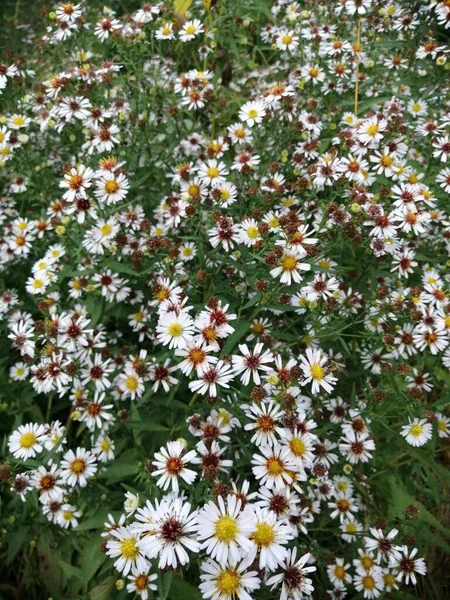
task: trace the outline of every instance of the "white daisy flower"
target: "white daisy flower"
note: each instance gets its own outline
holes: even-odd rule
[[[149,573],[150,568],[149,567],[144,571],[139,571],[133,574],[128,576],[129,584],[127,584],[127,591],[130,593],[134,593],[143,600],[147,600],[149,595],[149,590],[156,591],[158,586],[153,582],[158,579],[158,575],[156,573],[152,574]]]
[[[250,537],[253,545],[244,558],[243,564],[249,567],[258,556],[259,570],[266,569],[273,571],[283,564],[288,555],[288,551],[285,547],[288,542],[294,537],[291,526],[278,520],[277,515],[272,511],[259,507],[255,507],[255,522]]]
[[[288,550],[286,558],[282,565],[283,571],[279,574],[272,576],[266,581],[266,585],[271,587],[272,591],[281,584],[282,586],[280,600],[300,600],[305,596],[310,596],[314,590],[311,579],[306,575],[316,570],[316,566],[305,566],[309,560],[311,555],[308,553],[302,556],[297,561],[297,547]]]
[[[117,570],[125,576],[132,570],[133,572],[146,572],[148,568],[148,563],[142,550],[144,540],[140,540],[137,534],[130,527],[120,526],[119,527],[110,529],[109,533],[114,539],[107,541],[107,547],[106,554],[112,558],[117,558],[114,565]]]
[[[193,339],[194,333],[194,323],[188,312],[182,311],[178,314],[171,312],[160,315],[158,324],[156,329],[158,336],[158,342],[163,344],[164,346],[168,345],[170,350],[171,348],[181,349],[186,348],[189,342]]]
[[[158,568],[163,569],[170,567],[174,569],[189,562],[189,556],[186,550],[197,553],[201,547],[194,537],[197,526],[197,511],[191,512],[191,505],[185,502],[183,498],[173,498],[167,496],[153,508],[151,504],[147,503],[151,520],[151,533],[142,538],[140,546],[149,560],[159,556]]]
[[[413,446],[418,447],[425,445],[432,437],[432,425],[424,419],[415,418],[406,425],[402,427],[401,435],[405,438],[408,443]]]
[[[249,101],[242,106],[239,112],[239,119],[244,122],[245,122],[247,126],[252,127],[255,123],[257,124],[261,123],[263,118],[266,114],[265,104],[261,101]]]
[[[216,560],[222,568],[231,560],[235,565],[241,558],[241,552],[247,553],[251,550],[253,545],[249,537],[253,529],[255,521],[255,513],[249,504],[241,512],[242,502],[236,496],[229,494],[226,503],[220,495],[217,499],[218,506],[211,501],[207,503],[199,513],[198,518],[198,540],[204,540],[201,546],[211,558]]]
[[[245,567],[237,564],[237,561],[230,560],[221,565],[210,559],[201,565],[201,574],[200,578],[202,582],[199,587],[200,591],[204,599],[219,600],[251,600],[252,596],[247,592],[260,588],[260,580],[256,571],[245,572]]]
[[[29,458],[34,458],[36,454],[41,452],[43,448],[45,429],[43,425],[32,423],[21,425],[9,438],[8,443],[9,451],[13,454],[15,458],[26,460]]]
[[[73,450],[70,450],[63,455],[61,462],[61,478],[65,485],[72,487],[79,486],[84,488],[87,484],[87,480],[93,476],[97,470],[96,458],[94,454],[84,448],[78,447],[74,454]]]
[[[166,491],[171,484],[173,492],[179,493],[179,477],[189,485],[192,484],[197,476],[196,472],[185,467],[197,454],[195,450],[192,450],[183,455],[185,447],[181,441],[172,441],[167,443],[167,447],[161,447],[160,451],[155,453],[152,463],[157,469],[152,472],[152,476],[159,477],[156,485]]]
[[[253,351],[251,352],[246,344],[238,345],[239,349],[242,355],[232,355],[232,361],[234,373],[237,375],[242,374],[240,381],[244,385],[248,385],[250,382],[250,378],[257,386],[262,382],[258,371],[266,372],[272,369],[265,363],[273,363],[274,357],[271,351],[267,349],[263,352],[263,343],[257,343]]]
[[[333,385],[338,379],[331,374],[327,372],[324,366],[328,360],[321,350],[314,350],[311,348],[306,348],[306,357],[302,355],[299,357],[301,362],[300,366],[304,374],[305,379],[301,383],[302,386],[312,382],[312,393],[316,394],[320,392],[322,387],[329,394],[333,389]]]
[[[415,558],[418,552],[417,547],[410,551],[408,549],[406,545],[399,548],[398,555],[394,557],[390,560],[389,567],[399,570],[396,576],[396,581],[403,582],[403,580],[407,586],[411,581],[414,586],[417,582],[416,574],[425,575],[427,571],[425,560],[422,558]]]

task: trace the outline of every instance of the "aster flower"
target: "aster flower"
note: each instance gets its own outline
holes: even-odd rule
[[[410,581],[416,586],[417,580],[416,574],[425,575],[427,571],[425,560],[422,558],[416,558],[418,550],[415,548],[410,551],[406,546],[398,547],[398,554],[392,557],[389,563],[389,567],[398,570],[396,577],[396,580],[400,582],[404,581],[407,585]]]
[[[306,351],[306,356],[301,355],[300,358],[301,363],[300,366],[303,372],[305,378],[301,383],[301,385],[306,385],[311,382],[312,384],[312,393],[317,395],[322,389],[329,393],[333,390],[333,384],[338,380],[331,373],[326,371],[327,357],[319,350],[314,350],[308,347]]]
[[[154,509],[149,503],[152,531],[151,535],[146,535],[141,541],[139,545],[142,550],[149,559],[159,557],[158,568],[163,569],[169,567],[176,569],[178,565],[186,565],[189,561],[189,556],[186,550],[197,553],[201,547],[194,537],[197,526],[197,518],[196,511],[191,512],[191,505],[180,498],[174,498],[166,497],[160,503],[156,500]]]
[[[201,548],[205,550],[210,558],[216,560],[222,568],[230,561],[237,563],[241,558],[241,551],[247,553],[252,549],[253,544],[249,538],[255,521],[254,510],[248,505],[241,511],[242,501],[233,495],[228,495],[226,502],[220,495],[217,499],[218,506],[210,501],[199,512],[197,521],[198,533],[198,538],[201,542]]]
[[[242,562],[240,565],[235,560],[231,559],[224,564],[220,564],[210,559],[201,565],[201,583],[199,587],[203,597],[207,599],[218,600],[250,600],[251,598],[248,592],[260,588],[260,580],[256,571],[247,571]]]
[[[160,451],[154,454],[155,458],[151,463],[157,468],[152,472],[152,476],[159,477],[157,485],[166,491],[171,484],[173,492],[179,492],[179,483],[178,478],[183,479],[189,486],[195,479],[198,474],[185,466],[196,457],[196,452],[192,450],[183,455],[185,447],[181,441],[167,442],[167,447],[161,447]]]
[[[45,430],[43,425],[32,423],[21,426],[9,437],[8,443],[9,451],[13,454],[15,458],[26,460],[34,457],[43,450],[44,436]]]
[[[311,555],[308,553],[302,556],[297,561],[297,547],[288,550],[286,557],[282,564],[283,571],[271,577],[266,581],[266,585],[271,587],[271,592],[281,584],[281,591],[280,600],[300,600],[305,596],[310,596],[314,590],[311,579],[307,575],[315,571],[317,567],[311,566],[305,566],[308,562]]]
[[[87,484],[87,480],[93,476],[97,470],[96,458],[94,454],[84,448],[79,447],[74,451],[70,450],[63,455],[61,462],[61,469],[60,476],[65,485],[72,487],[85,487]]]
[[[143,543],[130,527],[120,526],[118,528],[112,529],[109,532],[112,539],[108,540],[106,544],[106,554],[112,558],[116,559],[114,565],[117,570],[127,576],[131,569],[134,573],[135,571],[144,572],[148,569],[148,563],[142,550]]]
[[[272,352],[268,349],[263,352],[263,343],[257,343],[251,352],[246,344],[238,345],[239,349],[242,355],[233,355],[232,357],[233,369],[236,375],[242,374],[240,381],[244,385],[248,385],[251,378],[256,385],[260,385],[261,381],[259,371],[267,372],[271,370],[267,363],[272,363],[274,359]]]
[[[401,434],[410,445],[418,447],[425,445],[432,437],[432,425],[424,419],[415,418],[410,421],[408,425],[402,426]]]

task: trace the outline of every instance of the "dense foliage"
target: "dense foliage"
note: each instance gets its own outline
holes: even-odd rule
[[[293,1],[181,0],[141,6],[127,1],[102,5],[87,1],[44,6],[17,2],[5,22],[9,28],[0,62],[0,426],[2,430],[0,548],[1,598],[225,600],[328,598],[446,599],[449,583],[450,521],[448,511],[450,417],[450,208],[449,1],[411,2],[360,0]]]

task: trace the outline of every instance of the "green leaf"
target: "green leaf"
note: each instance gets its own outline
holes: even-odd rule
[[[116,272],[121,273],[130,274],[128,275],[136,276],[137,275],[137,271],[130,266],[117,261],[109,260],[107,263],[107,267]]]
[[[9,537],[8,553],[7,556],[6,564],[10,564],[12,562],[24,543],[26,539],[29,529],[28,525],[21,527],[12,534]]]
[[[128,425],[135,429],[142,431],[156,431],[154,432],[163,431],[169,431],[169,428],[166,426],[149,421],[149,422],[133,420],[134,421],[128,421]]]
[[[37,547],[39,551],[39,567],[38,576],[40,581],[47,591],[49,595],[54,598],[61,598],[62,596],[64,574],[60,562],[60,555],[58,551],[50,548],[50,536],[48,532],[44,532],[38,539]]]
[[[98,585],[93,588],[88,594],[89,600],[110,600],[112,596],[111,595],[112,590],[114,589],[114,585],[116,580],[116,576],[109,576],[105,581]]]
[[[160,573],[158,579],[158,588],[159,592],[160,600],[167,600],[168,596],[170,590],[173,577],[172,571],[164,574]]]
[[[89,316],[91,320],[90,325],[91,327],[95,327],[99,321],[103,310],[104,302],[104,298],[94,297],[89,297],[86,301],[86,305]]]
[[[83,580],[83,574],[81,569],[70,564],[60,559],[59,562],[64,573],[68,579],[75,577],[81,580]]]
[[[136,448],[126,452],[118,459],[113,462],[107,469],[108,480],[107,481],[108,484],[120,481],[124,478],[138,473],[137,456]]]
[[[389,481],[391,489],[391,497],[397,512],[398,516],[404,516],[407,505],[415,504],[419,510],[418,520],[426,523],[439,531],[449,538],[450,536],[450,529],[447,528],[419,502],[406,491],[400,481],[398,481],[393,475],[389,477]]]
[[[114,512],[107,509],[102,508],[89,518],[82,520],[76,528],[75,531],[80,531],[92,529],[103,529],[104,524],[107,520],[108,514],[111,513],[114,517]]]
[[[235,347],[248,331],[250,327],[249,323],[245,321],[239,321],[235,330],[228,338],[223,348],[223,354],[227,354],[235,348]]]
[[[175,12],[176,12],[180,15],[184,15],[189,9],[193,1],[194,0],[174,0],[174,6]]]
[[[107,556],[102,552],[100,543],[95,540],[90,539],[83,549],[82,556],[80,563],[80,568],[82,573],[82,577],[85,583],[87,584],[106,560]]]
[[[435,460],[432,460],[427,457],[424,452],[420,450],[416,450],[411,448],[410,451],[413,456],[420,462],[425,465],[430,469],[435,472],[438,477],[444,480],[450,485],[450,471],[441,465]]]
[[[261,299],[263,295],[264,294],[256,294],[241,308],[244,310],[253,306],[257,304]]]
[[[169,594],[169,600],[201,600],[202,597],[198,588],[195,587],[186,581],[179,577],[173,577],[172,583]]]

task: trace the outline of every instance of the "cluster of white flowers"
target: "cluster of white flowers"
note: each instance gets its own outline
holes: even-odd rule
[[[208,1],[194,4],[148,4],[124,18],[105,5],[99,12],[87,2],[58,4],[40,43],[54,54],[67,47],[58,65],[39,62],[40,81],[27,85],[33,71],[15,63],[0,64],[0,92],[5,99],[14,85],[20,90],[0,116],[0,270],[6,283],[0,296],[0,320],[14,355],[5,359],[13,403],[29,422],[8,424],[8,487],[24,501],[35,496],[49,522],[76,533],[79,520],[91,511],[98,484],[110,510],[102,547],[127,582],[127,590],[145,600],[157,588],[158,572],[199,569],[198,586],[205,600],[249,600],[263,593],[285,600],[300,600],[317,590],[335,600],[360,592],[370,600],[415,582],[428,570],[396,507],[387,512],[378,475],[396,467],[395,451],[406,460],[404,487],[419,479],[410,462],[432,463],[420,447],[445,443],[450,436],[445,390],[450,380],[450,218],[450,103],[443,81],[449,48],[431,28],[450,25],[450,5],[437,1],[415,8],[388,0],[344,0],[310,4],[280,0],[270,4],[270,19],[239,2],[232,19]],[[135,479],[129,486],[121,517],[113,517],[115,497],[104,493],[122,456],[128,456]],[[240,37],[241,51],[225,41],[215,18]],[[47,410],[29,415],[29,403],[48,399]]]

